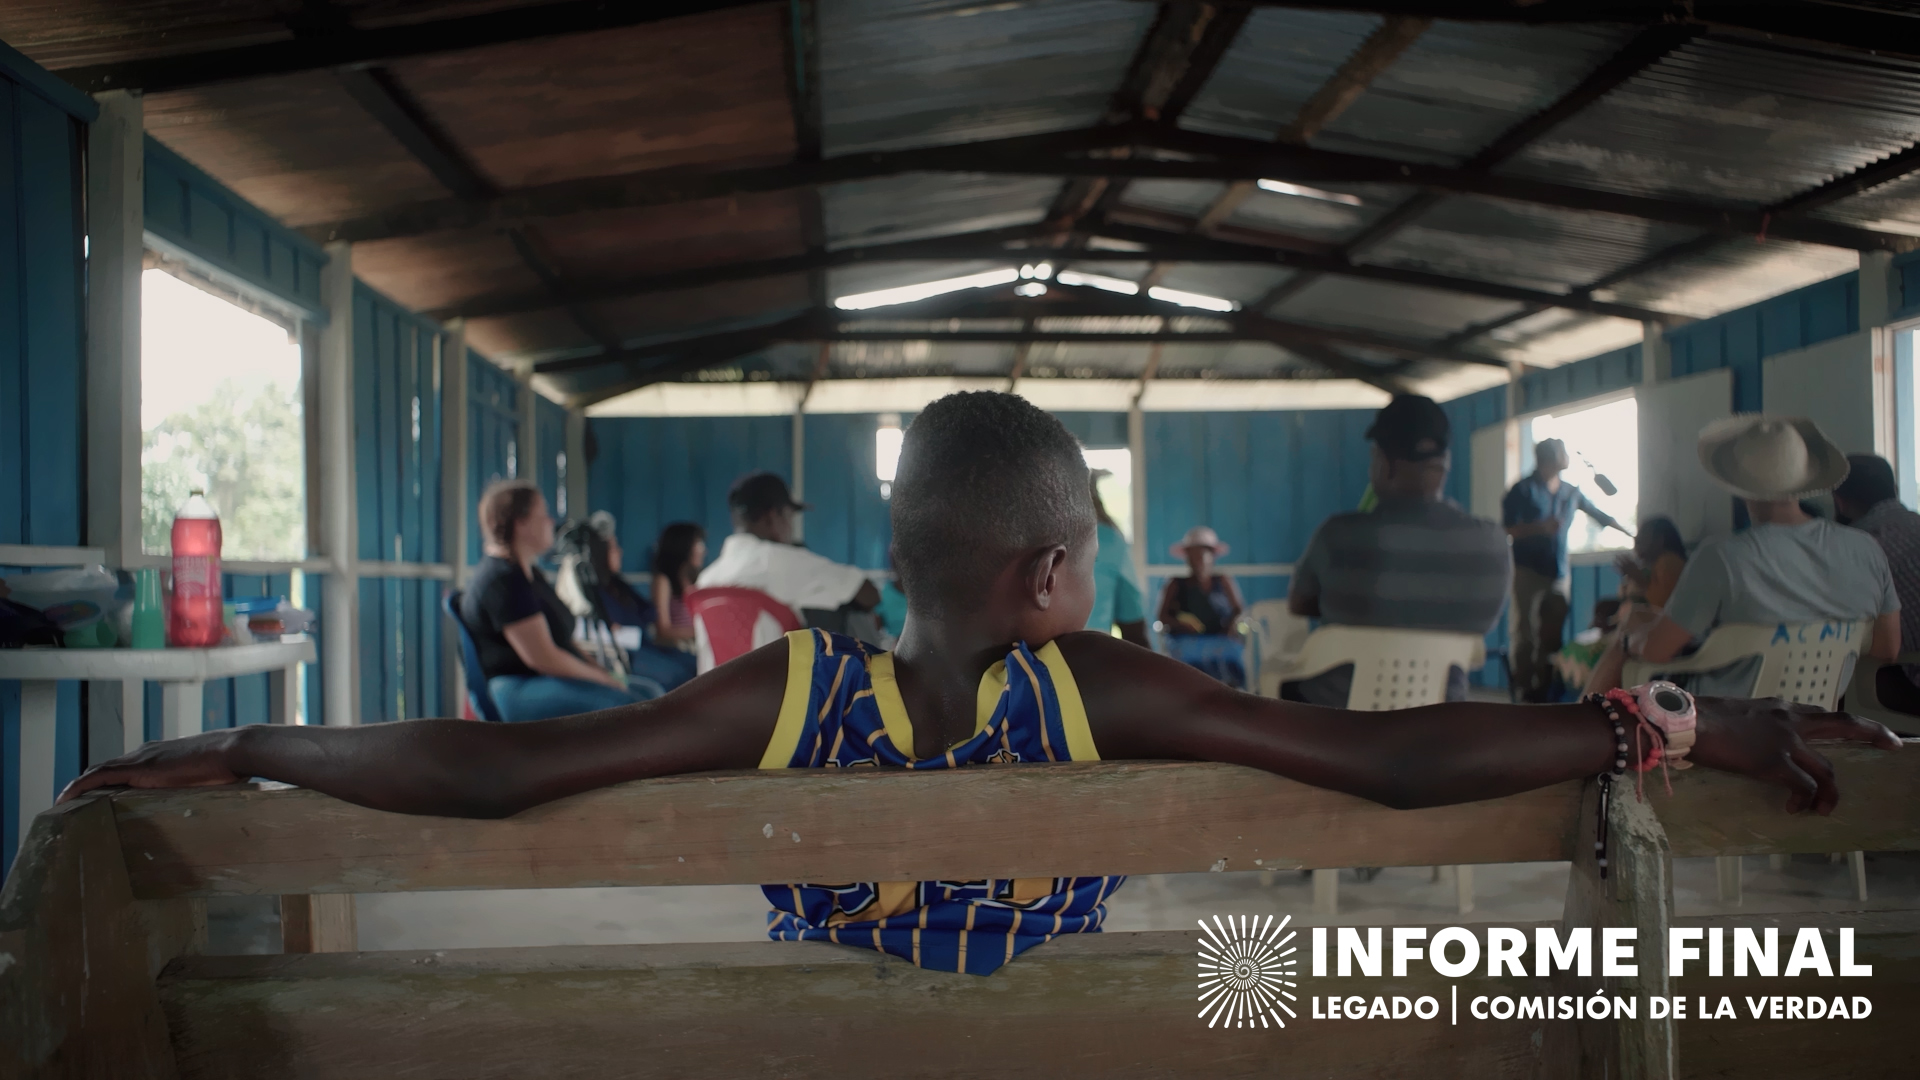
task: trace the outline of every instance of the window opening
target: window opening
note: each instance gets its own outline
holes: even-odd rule
[[[286,327],[160,269],[147,269],[142,276],[141,420],[143,430],[141,484],[143,548],[151,554],[169,554],[172,517],[194,488],[202,489],[221,518],[225,558],[291,562],[306,557],[306,486],[301,347]]]
[[[1570,463],[1562,478],[1580,488],[1590,501],[1629,529],[1637,529],[1638,485],[1639,474],[1636,400],[1630,396],[1603,404],[1533,417],[1526,451],[1531,469],[1531,446],[1549,438],[1559,438],[1567,447]],[[1569,553],[1630,549],[1632,541],[1621,533],[1606,529],[1586,514],[1577,514],[1568,535]],[[1615,488],[1615,494],[1607,494],[1598,480],[1603,475]]]

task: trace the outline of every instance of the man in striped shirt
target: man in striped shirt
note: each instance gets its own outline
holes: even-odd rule
[[[1400,394],[1379,412],[1367,435],[1373,444],[1370,478],[1379,501],[1374,511],[1336,515],[1320,525],[1295,567],[1288,596],[1291,611],[1329,624],[1448,631],[1481,635],[1493,628],[1505,603],[1511,572],[1509,546],[1500,525],[1474,517],[1441,495],[1450,466],[1450,423],[1444,411],[1430,398]],[[1282,698],[1345,708],[1351,684],[1351,664],[1318,676],[1282,685]],[[1450,672],[1448,700],[1466,700],[1466,673],[1456,668]]]

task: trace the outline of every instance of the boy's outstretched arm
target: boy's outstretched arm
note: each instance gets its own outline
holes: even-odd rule
[[[1377,713],[1342,711],[1263,698],[1233,690],[1188,666],[1097,633],[1077,633],[1058,639],[1085,703],[1094,740],[1103,758],[1208,760],[1253,766],[1324,788],[1348,792],[1398,809],[1489,799],[1609,771],[1617,754],[1610,725],[1593,705],[1511,705],[1464,702]],[[1762,779],[1789,789],[1788,809],[1830,812],[1838,799],[1830,765],[1803,740],[1844,739],[1897,750],[1901,741],[1885,726],[1845,714],[1768,699],[1698,698],[1697,741],[1688,758],[1701,765]]]
[[[535,723],[498,724],[451,720],[422,720],[344,728],[253,725],[149,744],[134,753],[90,768],[62,793],[61,802],[98,787],[125,786],[148,788],[218,785],[259,777],[309,788],[368,807],[406,813],[464,817],[502,817],[566,795],[638,778],[709,770],[757,767],[771,737],[788,673],[787,645],[783,641],[752,652],[656,701]]]

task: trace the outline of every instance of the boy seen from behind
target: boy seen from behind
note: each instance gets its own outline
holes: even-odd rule
[[[718,769],[879,767],[937,771],[976,764],[1131,759],[1209,760],[1247,765],[1402,808],[1493,798],[1614,769],[1618,750],[1609,718],[1595,705],[1514,706],[1456,702],[1397,712],[1353,713],[1261,698],[1230,689],[1200,672],[1085,626],[1093,603],[1095,516],[1081,447],[1055,419],[1015,395],[968,392],[932,403],[906,433],[891,505],[894,564],[910,606],[896,649],[890,653],[823,631],[797,631],[648,703],[516,726],[426,719],[345,729],[253,725],[155,744],[87,771],[61,798],[108,786],[170,787],[229,784],[254,776],[305,786],[364,806],[410,814],[499,818],[568,795],[629,780]],[[834,941],[887,951],[928,968],[986,974],[1055,934],[1098,930],[1118,877],[768,886],[773,938]],[[1790,789],[1789,807],[1829,811],[1837,799],[1830,768],[1802,739],[1845,738],[1895,749],[1899,742],[1879,724],[1775,701],[1702,699],[1693,762],[1765,779]],[[1007,807],[1009,845],[1024,829],[1048,827]]]

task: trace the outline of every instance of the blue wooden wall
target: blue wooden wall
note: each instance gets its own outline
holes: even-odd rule
[[[365,560],[423,563],[441,562],[441,375],[437,325],[414,316],[376,291],[356,282],[354,301],[354,376],[358,556]],[[362,723],[440,714],[443,617],[439,605],[443,583],[432,580],[364,577],[359,583],[359,661]]]
[[[805,421],[805,500],[813,506],[804,519],[807,547],[836,561],[871,569],[890,569],[891,528],[889,511],[875,474],[875,433],[880,423],[878,414],[809,415]],[[912,416],[903,416],[903,425],[911,425]]]
[[[83,154],[87,122],[98,113],[93,103],[6,47],[0,45],[0,543],[72,546],[83,541],[84,476],[81,438],[84,403],[84,191]],[[19,730],[19,683],[0,680],[0,867],[11,866],[16,832]],[[62,683],[58,690],[56,781],[64,785],[82,766],[82,729],[79,684]]]
[[[144,142],[144,227],[158,239],[297,307],[310,319],[325,322],[319,284],[320,272],[328,260],[323,250],[240,197],[149,135]]]
[[[1893,272],[1898,285],[1893,314],[1895,318],[1905,318],[1920,315],[1920,249],[1897,256],[1893,261]]]
[[[1366,484],[1367,450],[1362,434],[1372,415],[1363,410],[1334,412],[1148,414],[1147,421],[1149,562],[1168,562],[1167,547],[1193,524],[1212,524],[1235,546],[1227,563],[1288,563],[1298,556],[1313,528],[1330,513],[1355,507]],[[731,529],[724,498],[728,488],[740,475],[763,468],[791,477],[791,419],[785,416],[721,418],[599,418],[588,421],[596,452],[589,469],[589,508],[610,510],[619,519],[628,572],[644,569],[645,553],[663,525],[680,519],[705,525],[714,548]],[[887,569],[890,527],[873,464],[876,414],[815,414],[805,417],[805,498],[813,507],[805,517],[807,547],[836,560],[871,569]],[[1125,446],[1125,414],[1061,413],[1062,421],[1090,446]],[[1284,595],[1285,578],[1265,577],[1242,582],[1250,599]]]
[[[1675,378],[1724,367],[1732,370],[1734,412],[1762,412],[1762,361],[1767,357],[1858,331],[1858,273],[1848,273],[1756,304],[1668,331],[1666,335]]]
[[[1176,562],[1169,548],[1195,525],[1210,525],[1232,549],[1220,563],[1229,573],[1236,564],[1294,562],[1317,527],[1329,515],[1356,509],[1368,482],[1369,448],[1363,435],[1373,416],[1372,409],[1280,412],[1149,413],[1144,417],[1147,503],[1146,561],[1152,565]],[[1247,602],[1285,597],[1287,578],[1264,575],[1237,579]],[[1157,577],[1146,583],[1150,600],[1156,597],[1164,580]]]
[[[520,387],[512,376],[474,352],[468,351],[468,476],[467,480],[468,546],[467,562],[470,566],[480,560],[483,540],[478,526],[477,507],[485,488],[495,480],[515,478],[521,474],[518,433]]]
[[[579,508],[567,507],[565,498],[566,474],[571,465],[566,456],[566,408],[536,393],[534,403],[537,461],[532,475],[543,494],[556,521],[563,520],[570,516],[580,517]]]
[[[86,125],[33,90],[8,77],[8,69],[0,65],[0,448],[0,543],[74,545],[81,542],[83,495],[81,429],[84,401],[84,224],[82,156]]]
[[[776,416],[711,418],[597,418],[588,420],[590,441],[594,449],[588,464],[588,510],[607,510],[616,517],[627,572],[646,572],[648,553],[662,528],[675,521],[694,521],[706,529],[712,554],[731,530],[725,494],[735,480],[749,472],[768,469],[792,480],[792,418]],[[816,514],[808,514],[807,525],[811,542]],[[809,430],[821,418],[808,417]],[[810,485],[807,498],[815,499]]]

